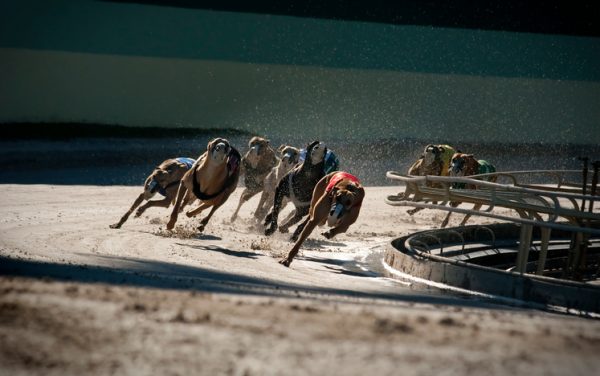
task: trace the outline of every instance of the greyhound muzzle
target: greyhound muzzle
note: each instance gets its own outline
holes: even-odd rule
[[[453,176],[459,176],[463,175],[463,172],[465,164],[465,160],[463,159],[456,159],[452,161],[450,169]]]
[[[295,158],[294,158],[292,153],[290,152],[283,154],[282,160],[285,161],[283,162],[289,165],[292,165],[296,163]]]
[[[325,143],[321,142],[312,148],[310,156],[312,164],[315,165],[321,162],[325,158],[326,150],[327,152],[326,148]]]
[[[341,220],[342,216],[344,215],[345,209],[344,205],[340,203],[334,202],[331,207],[327,221],[328,226],[333,227],[337,225]]]
[[[220,142],[218,144],[214,146],[211,154],[213,159],[214,160],[220,162],[224,161],[229,153],[230,147],[226,143]]]

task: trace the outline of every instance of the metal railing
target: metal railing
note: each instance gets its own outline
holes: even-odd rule
[[[583,193],[588,190],[568,181],[564,176],[579,172],[575,170],[536,170],[528,171],[499,172],[465,177],[415,176],[404,175],[391,170],[385,175],[390,179],[405,183],[410,193],[388,196],[384,201],[393,206],[407,206],[440,210],[468,215],[476,215],[521,224],[521,231],[519,241],[519,250],[516,262],[516,270],[524,273],[531,244],[532,227],[540,227],[542,234],[538,273],[543,272],[550,236],[552,230],[568,231],[574,234],[572,247],[574,256],[570,263],[578,264],[585,256],[587,240],[591,236],[600,236],[600,213],[592,211],[593,203],[600,201],[600,196]],[[521,184],[518,178],[532,174],[545,174],[555,177],[554,184]],[[448,202],[457,203],[469,203],[487,207],[482,210],[474,210],[447,205]],[[508,178],[512,184],[503,184],[480,180],[491,176]],[[510,209],[516,212],[519,216],[512,216],[504,213],[492,212],[495,207]],[[457,184],[476,187],[476,189],[456,189]],[[584,201],[590,203],[588,210],[582,210]]]

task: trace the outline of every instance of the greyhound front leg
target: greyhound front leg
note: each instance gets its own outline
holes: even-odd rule
[[[295,242],[296,241],[306,225],[310,219],[310,217],[307,217],[305,221],[304,221],[297,227],[292,236],[290,240]]]
[[[279,211],[281,208],[283,198],[283,194],[282,189],[280,185],[277,186],[275,194],[273,207],[270,213],[266,216],[264,224],[266,228],[265,229],[265,235],[268,236],[272,235],[278,227],[277,223]]]
[[[345,233],[349,227],[348,225],[342,225],[335,227],[321,234],[326,238],[331,239],[335,236],[341,233]]]
[[[472,215],[473,214],[466,214],[462,221],[460,225],[463,226],[465,225],[468,220],[469,220]],[[482,205],[480,204],[475,204],[472,209],[474,211],[479,211]]]
[[[313,219],[310,219],[303,228],[300,234],[299,238],[295,243],[291,250],[289,251],[288,255],[279,261],[279,263],[287,267],[289,267],[294,258],[297,254],[301,246],[306,239],[312,232],[317,225],[317,221]]]
[[[257,221],[261,221],[264,217],[268,209],[266,205],[268,201],[272,200],[271,196],[267,191],[263,191],[260,198],[257,208],[254,213],[254,216]]]
[[[184,208],[185,207],[191,204],[195,201],[196,197],[194,195],[191,191],[187,190],[181,205],[179,209],[179,212],[182,212]]]
[[[169,206],[172,200],[166,197],[164,199],[160,200],[155,200],[146,202],[144,205],[140,206],[136,212],[135,217],[138,217],[142,215],[144,211],[150,207],[165,207],[165,208]]]
[[[279,227],[280,232],[284,233],[288,231],[289,227],[290,227],[302,220],[303,217],[308,214],[309,210],[308,206],[300,208],[295,209],[293,217],[292,217]]]
[[[445,228],[449,222],[449,220],[451,216],[452,212],[448,212],[446,216],[441,224],[441,228]]]
[[[109,226],[110,228],[117,229],[121,227],[123,223],[127,220],[129,216],[137,206],[138,207],[144,199],[144,193],[141,193],[136,199],[131,207],[122,217],[119,222],[116,223]]]
[[[337,235],[341,233],[345,233],[352,224],[357,220],[359,213],[359,208],[352,208],[348,215],[342,218],[344,219],[336,226],[327,231],[322,234],[324,236],[328,239],[330,239]]]
[[[244,193],[246,192],[246,188],[242,193],[239,200],[238,205],[230,219],[231,224],[232,223],[237,219],[238,213],[241,207],[246,200],[244,198]]]
[[[180,211],[180,207],[182,204],[183,199],[187,191],[187,190],[182,180],[179,186],[177,194],[177,196],[170,218],[169,222],[167,224],[167,230],[172,230],[174,227],[177,220],[179,211]]]
[[[212,216],[215,212],[222,204],[222,203],[218,205],[214,205],[208,215],[200,221],[200,225],[197,228],[199,232],[203,232],[204,229],[207,224]]]
[[[187,212],[186,211],[186,216],[190,218],[195,216],[199,214],[205,209],[211,206],[212,205],[205,202],[202,202],[198,207],[194,209]]]

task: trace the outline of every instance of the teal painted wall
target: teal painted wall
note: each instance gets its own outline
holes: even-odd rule
[[[600,144],[600,38],[593,38],[389,25],[209,11],[94,1],[37,1],[1,2],[0,8],[0,122],[31,121],[67,121],[162,126],[226,127],[282,136],[301,130],[309,138],[337,137],[367,139],[412,137],[450,142],[457,141],[548,142]]]

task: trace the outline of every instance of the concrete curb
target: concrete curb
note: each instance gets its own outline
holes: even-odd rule
[[[468,263],[418,251],[414,252],[407,250],[404,244],[406,240],[411,235],[393,240],[387,247],[384,260],[390,267],[412,276],[464,289],[492,295],[534,303],[549,307],[554,306],[586,312],[600,313],[600,287],[578,282],[562,280],[552,278],[506,271]],[[390,277],[396,277],[390,273]]]

